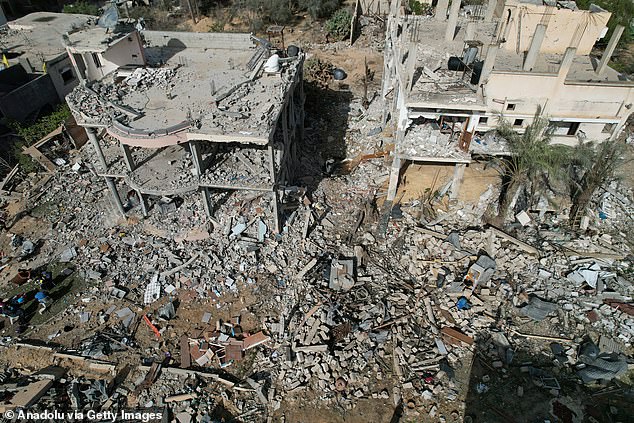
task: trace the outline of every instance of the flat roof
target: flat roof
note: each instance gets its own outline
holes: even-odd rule
[[[35,68],[41,67],[43,61],[51,61],[66,52],[62,39],[63,34],[83,27],[97,18],[93,16],[76,14],[42,12],[35,12],[7,23],[8,30],[0,35],[4,48],[9,52],[21,53],[26,56]]]
[[[302,62],[300,57],[282,63],[280,73],[254,75],[247,65],[258,50],[248,34],[217,34],[144,31],[143,36],[149,44],[144,48],[149,67],[126,70],[125,76],[121,73],[124,69],[111,73],[87,89],[78,86],[66,99],[84,126],[113,126],[114,120],[133,131],[151,131],[195,123],[187,129],[187,140],[206,140],[218,142],[246,142],[258,144],[267,144],[276,125],[278,116],[294,83]],[[94,31],[90,30],[75,34],[74,40],[89,39],[89,45],[99,48],[98,39],[93,39]],[[84,48],[82,44],[76,42],[73,48]],[[264,62],[268,56],[263,56],[257,62]]]

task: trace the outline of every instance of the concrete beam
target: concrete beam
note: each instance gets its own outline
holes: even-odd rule
[[[531,43],[524,62],[523,69],[525,71],[531,71],[535,64],[540,52],[541,46],[545,37],[547,26],[539,23],[536,27]]]
[[[103,152],[97,138],[96,133],[94,128],[85,127],[86,132],[90,141],[94,148],[96,152],[98,159],[104,170],[104,172],[107,172],[108,166]]]
[[[608,44],[597,67],[595,71],[597,75],[601,75],[607,68],[609,62],[620,39],[624,31],[625,27],[620,25],[616,26]]]
[[[125,219],[126,216],[125,210],[124,208],[118,191],[113,177],[106,177],[106,183],[111,192],[112,195],[115,202],[115,204],[118,210]]]
[[[449,17],[445,35],[445,41],[450,42],[454,40],[457,22],[461,4],[461,0],[452,0],[452,4],[451,2]]]
[[[449,0],[438,0],[434,16],[435,20],[439,21],[443,21],[447,19],[447,11],[449,3]]]

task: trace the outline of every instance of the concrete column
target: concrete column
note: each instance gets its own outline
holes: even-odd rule
[[[132,156],[130,147],[126,144],[120,143],[120,145],[122,152],[124,160],[129,171],[131,172],[135,170],[135,164]]]
[[[95,150],[100,163],[102,165],[104,173],[108,171],[108,166],[103,152],[97,138],[96,133],[94,128],[86,127],[83,129],[85,129],[89,139]]]
[[[488,78],[494,66],[496,58],[499,48],[497,44],[489,44],[487,52],[481,73],[480,79],[480,83],[485,82]]]
[[[456,27],[461,4],[461,0],[452,0],[452,4],[451,2],[449,17],[445,35],[445,41],[449,42],[453,41],[455,34]]]
[[[201,194],[202,200],[206,215],[210,218],[214,216],[212,216],[211,206],[211,202],[209,192],[207,187],[201,187]]]
[[[108,186],[111,192],[116,205],[119,211],[123,217],[127,217],[118,191],[113,177],[106,177],[105,179]]]
[[[603,54],[601,59],[595,71],[597,75],[601,75],[606,69],[613,53],[624,31],[624,26],[619,25],[615,27],[615,28],[611,38],[606,49]]]
[[[390,172],[390,176],[387,197],[387,201],[393,202],[396,196],[399,180],[401,165],[401,159],[398,157],[396,151],[394,156]]]
[[[563,84],[566,78],[575,57],[576,52],[576,48],[568,47],[566,50],[559,68],[558,73],[558,80],[559,84]]]
[[[470,40],[474,40],[475,38],[476,21],[469,21],[466,26],[465,35],[465,41]]]
[[[192,155],[192,160],[197,171],[199,176],[203,175],[202,162],[202,157],[196,141],[190,141],[189,143],[190,151]]]
[[[413,80],[415,72],[416,67],[417,55],[417,43],[410,43],[408,50],[408,56],[406,64],[406,83],[407,85],[406,90],[411,91],[413,84]]]
[[[452,200],[456,199],[458,196],[462,182],[464,177],[464,173],[466,168],[466,163],[457,163],[454,168],[454,172],[452,182],[450,194],[449,198]]]
[[[524,62],[523,69],[525,71],[531,71],[535,64],[540,52],[541,46],[545,37],[547,27],[546,25],[538,24],[536,27],[531,43]]]
[[[497,4],[497,0],[488,0],[487,7],[484,18],[485,23],[486,22],[491,22],[493,18]]]
[[[147,201],[143,194],[138,190],[136,190],[144,217],[147,217],[149,213],[148,212],[149,209]]]
[[[449,3],[449,0],[438,0],[435,12],[434,18],[438,21],[442,21],[446,20],[447,16],[447,11]]]
[[[278,206],[279,208],[278,201],[278,194],[277,189],[275,186],[272,193],[272,206],[273,220],[275,231],[275,233],[281,233],[282,231],[281,223],[279,213]]]

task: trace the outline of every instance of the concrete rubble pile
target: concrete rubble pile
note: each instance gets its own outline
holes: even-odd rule
[[[219,207],[211,225],[199,226],[203,213],[186,195],[179,204],[148,217],[143,226],[120,222],[89,244],[83,236],[103,212],[104,190],[91,172],[62,167],[38,201],[43,206],[63,197],[64,209],[48,209],[45,215],[57,243],[44,246],[50,257],[59,257],[69,268],[98,284],[81,294],[83,300],[65,310],[59,318],[94,328],[106,325],[116,328],[120,340],[136,323],[164,338],[171,355],[178,355],[177,337],[169,322],[176,311],[162,311],[170,298],[185,292],[188,298],[211,298],[219,310],[229,306],[235,297],[253,291],[260,299],[245,310],[260,318],[261,341],[252,349],[245,346],[256,332],[245,334],[216,327],[203,336],[188,335],[190,366],[211,370],[239,364],[247,356],[252,356],[259,373],[270,374],[270,382],[245,379],[237,385],[248,399],[222,394],[227,382],[202,388],[182,374],[164,367],[163,376],[138,394],[139,405],[162,408],[170,395],[185,399],[170,407],[174,412],[201,415],[221,404],[235,406],[234,413],[253,416],[254,422],[277,411],[285,395],[307,389],[320,393],[321,399],[351,410],[364,397],[425,406],[435,417],[440,403],[458,403],[461,387],[453,376],[467,358],[480,350],[495,369],[511,365],[515,351],[526,346],[526,337],[537,333],[560,340],[562,347],[551,352],[584,381],[618,378],[629,365],[618,352],[631,346],[634,324],[631,312],[632,286],[618,274],[629,270],[629,246],[608,234],[574,236],[553,226],[540,227],[538,215],[527,226],[516,226],[516,236],[488,227],[462,229],[464,224],[481,212],[441,215],[442,223],[422,225],[406,206],[389,227],[385,242],[371,232],[377,220],[365,205],[382,183],[366,176],[382,172],[376,162],[361,163],[351,174],[324,181],[309,197],[297,189],[297,207],[288,215],[283,233],[274,236],[261,214],[263,197],[234,196]],[[534,367],[526,370],[547,389],[558,390],[550,377]],[[587,334],[615,334],[613,341],[593,339],[595,346],[579,351]],[[147,318],[142,305],[159,307],[159,312]],[[141,352],[146,357],[161,355],[161,349],[154,347]],[[96,315],[87,312],[90,304],[104,304]],[[126,389],[132,391],[142,385],[140,377]],[[100,350],[108,359],[123,352]],[[342,191],[341,184],[356,186],[356,190]],[[220,399],[199,392],[206,388]],[[539,351],[544,345],[528,344]],[[156,235],[145,232],[152,226]]]
[[[240,148],[232,148],[225,151],[220,151],[215,154],[211,153],[206,154],[202,154],[204,160],[210,158],[219,164],[205,171],[201,178],[201,183],[206,183],[215,185],[268,186],[271,182],[270,172],[266,155],[267,151],[263,149],[259,150],[255,149]]]

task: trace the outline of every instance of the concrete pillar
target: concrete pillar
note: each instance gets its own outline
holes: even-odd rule
[[[393,202],[396,196],[399,180],[401,165],[402,160],[396,155],[396,151],[394,156],[390,172],[390,176],[387,197],[387,201]]]
[[[138,190],[136,190],[144,217],[147,217],[149,213],[148,214],[149,209],[148,205],[147,200],[142,193]]]
[[[558,73],[558,81],[561,85],[564,82],[570,69],[576,54],[576,48],[568,47],[566,50],[559,68]]]
[[[487,52],[481,73],[480,79],[480,83],[485,82],[488,78],[494,66],[496,58],[499,48],[497,44],[489,44]]]
[[[465,35],[465,41],[470,40],[474,40],[475,38],[476,21],[469,21],[466,26]]]
[[[96,133],[94,128],[85,127],[85,129],[89,139],[95,150],[100,163],[103,168],[104,173],[108,171],[108,166],[103,152],[97,138]]]
[[[613,53],[624,31],[624,26],[619,25],[615,27],[615,28],[611,38],[609,42],[595,71],[597,75],[601,75],[606,69]]]
[[[410,43],[408,50],[408,56],[406,64],[406,83],[407,85],[406,90],[411,91],[413,84],[413,80],[415,72],[416,67],[417,55],[417,43]]]
[[[456,199],[458,196],[462,182],[464,177],[464,173],[466,168],[466,163],[457,163],[454,167],[454,171],[451,188],[450,194],[449,198],[452,200]]]
[[[275,233],[280,234],[282,231],[281,222],[279,214],[279,202],[277,189],[274,187],[272,194],[272,206],[273,220]]]
[[[488,0],[487,7],[484,18],[485,23],[486,22],[491,22],[493,18],[497,4],[497,0]]]
[[[192,156],[192,160],[197,171],[199,176],[203,175],[202,162],[202,156],[201,156],[199,148],[197,144],[197,141],[190,141],[189,143],[190,151]]]
[[[449,17],[445,35],[445,41],[449,42],[453,41],[455,34],[456,27],[461,4],[461,0],[452,0],[452,4],[451,2]]]
[[[114,178],[110,177],[106,177],[106,182],[111,192],[116,205],[119,211],[123,217],[126,217],[126,214],[118,192]]]
[[[135,164],[132,156],[130,147],[126,144],[120,143],[120,145],[122,152],[124,160],[129,171],[131,172],[135,170]]]
[[[435,20],[439,21],[443,21],[446,20],[447,16],[447,11],[449,3],[449,0],[438,0],[434,16]]]
[[[540,52],[541,46],[545,37],[547,26],[539,23],[536,27],[531,43],[524,62],[523,69],[525,71],[531,71],[535,64]]]
[[[204,208],[207,217],[211,218],[212,217],[211,201],[208,189],[207,187],[201,187],[201,195]]]

